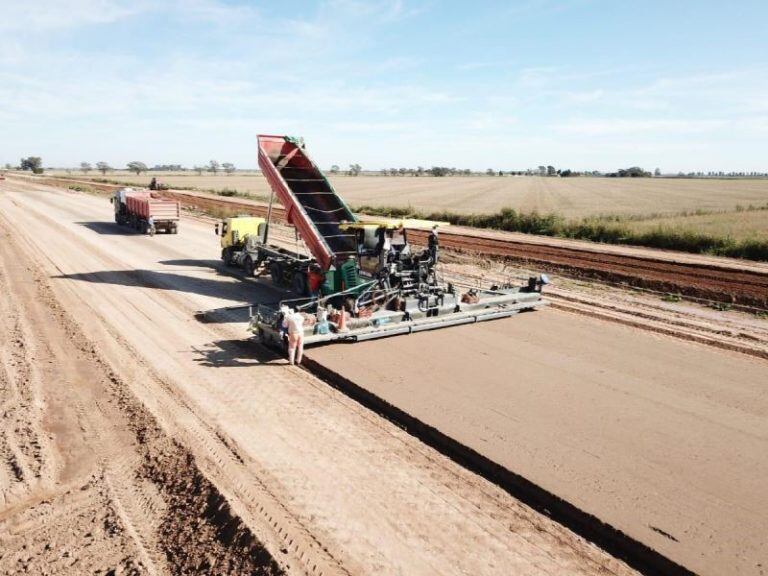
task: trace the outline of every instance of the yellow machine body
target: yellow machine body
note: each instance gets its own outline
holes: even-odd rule
[[[252,236],[263,237],[266,226],[266,219],[259,217],[242,216],[223,219],[219,225],[220,244],[222,248],[237,248],[241,246],[245,240],[246,236]]]

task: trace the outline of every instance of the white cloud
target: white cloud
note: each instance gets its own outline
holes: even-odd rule
[[[150,6],[149,2],[135,1],[130,2],[118,0],[36,0],[33,5],[11,0],[13,1],[0,3],[0,12],[3,16],[0,20],[0,30],[11,31],[37,32],[91,25],[111,23],[147,10]]]
[[[582,119],[572,120],[557,126],[556,130],[567,133],[572,133],[587,136],[622,135],[631,138],[633,134],[641,133],[688,134],[704,133],[723,128],[731,123],[726,120],[714,120],[710,119],[694,120],[671,120],[631,119],[612,118],[608,119]]]

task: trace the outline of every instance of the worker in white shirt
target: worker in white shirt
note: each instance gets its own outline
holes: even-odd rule
[[[304,339],[304,318],[301,313],[291,310],[287,317],[288,335],[288,347],[289,363],[292,365],[296,363],[301,363],[303,357]]]

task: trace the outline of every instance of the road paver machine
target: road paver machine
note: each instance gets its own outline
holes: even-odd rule
[[[272,190],[271,206],[276,197],[286,211],[286,219],[304,242],[311,256],[288,251],[268,243],[269,218],[242,217],[224,220],[217,231],[222,237],[222,258],[230,263],[241,264],[250,274],[260,267],[269,270],[273,283],[287,289],[283,301],[270,304],[256,303],[249,329],[266,344],[283,346],[282,311],[287,306],[306,315],[304,345],[335,341],[361,341],[506,317],[544,305],[541,288],[548,282],[545,276],[531,278],[522,286],[471,287],[462,291],[456,285],[440,280],[436,266],[439,256],[439,229],[447,223],[405,219],[359,219],[336,192],[326,177],[308,155],[302,140],[285,136],[259,135],[259,165]],[[429,229],[431,234],[430,246],[416,250],[408,241],[408,229]]]

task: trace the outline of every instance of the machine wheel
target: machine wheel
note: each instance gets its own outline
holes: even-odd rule
[[[225,265],[230,266],[232,265],[232,254],[233,250],[232,247],[227,247],[222,250],[222,259],[225,264]]]
[[[276,261],[271,263],[269,268],[272,281],[275,286],[283,286],[283,265],[279,262]]]
[[[255,265],[251,256],[247,256],[245,259],[244,264],[244,269],[246,273],[246,275],[250,277],[254,275],[255,267]]]
[[[297,295],[302,297],[308,295],[308,284],[306,274],[302,271],[299,270],[294,273],[291,284],[291,290]]]
[[[171,228],[171,233],[174,234],[178,234],[178,227],[179,226],[175,225]]]
[[[154,236],[156,232],[156,228],[153,226],[147,226],[149,235],[152,236]]]

